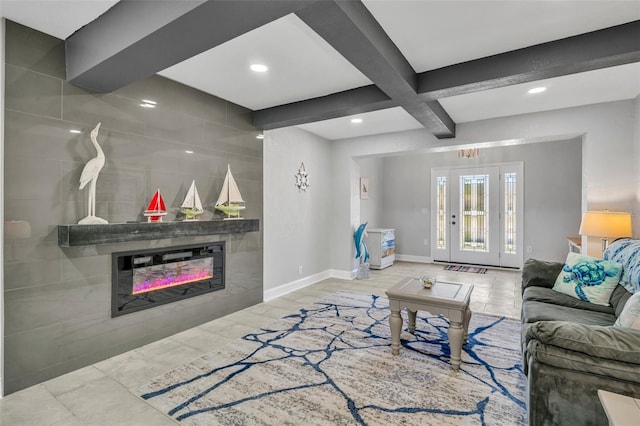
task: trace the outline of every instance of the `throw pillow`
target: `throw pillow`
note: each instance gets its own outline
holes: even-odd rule
[[[640,292],[631,296],[627,301],[620,315],[613,325],[616,326],[640,330]]]
[[[640,239],[624,238],[620,238],[611,243],[603,254],[603,259],[614,261],[622,264],[623,268],[623,272],[619,283],[628,291],[633,294],[640,291]]]
[[[615,262],[599,259],[573,252],[568,254],[567,258],[562,270],[556,279],[553,290],[579,299],[591,303],[608,306],[611,294],[618,283],[622,272],[622,265]]]

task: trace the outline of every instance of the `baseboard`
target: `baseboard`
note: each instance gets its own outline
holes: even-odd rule
[[[406,255],[400,254],[396,254],[396,260],[401,261],[407,262],[422,263],[433,263],[433,258],[424,256]]]
[[[347,280],[351,280],[355,279],[357,272],[358,271],[348,271],[331,269],[330,271],[329,269],[330,277],[333,278]]]
[[[290,282],[268,290],[265,290],[263,294],[263,300],[268,301],[319,282],[329,278],[333,278],[350,280],[355,278],[355,272],[338,270],[331,269]]]

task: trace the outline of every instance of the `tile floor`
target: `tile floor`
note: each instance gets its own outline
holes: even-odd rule
[[[372,271],[369,280],[347,280],[329,279],[270,301],[246,309],[142,347],[9,395],[0,400],[0,425],[74,426],[79,425],[154,425],[176,425],[174,421],[145,403],[132,390],[164,372],[175,368],[277,319],[338,290],[345,290],[385,296],[384,291],[406,276],[417,276],[428,274],[442,280],[474,283],[471,301],[472,311],[518,318],[521,305],[519,271],[491,270],[484,274],[445,271],[442,265],[397,262],[393,266],[382,271]]]

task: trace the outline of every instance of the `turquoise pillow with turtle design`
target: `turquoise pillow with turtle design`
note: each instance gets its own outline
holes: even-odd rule
[[[620,315],[614,324],[616,326],[640,330],[640,292],[633,295],[629,298],[625,304],[623,309]]]
[[[596,304],[608,306],[611,294],[618,284],[622,271],[622,265],[616,262],[599,259],[577,253],[569,253],[561,271],[557,278],[552,289],[584,301]]]

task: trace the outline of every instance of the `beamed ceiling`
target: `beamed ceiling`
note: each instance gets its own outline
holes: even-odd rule
[[[95,20],[70,24],[71,34],[52,34],[66,39],[67,78],[72,84],[108,93],[135,81],[157,73],[255,110],[254,123],[259,130],[295,125],[313,131],[318,122],[335,123],[337,118],[367,113],[390,126],[377,128],[379,132],[425,127],[438,138],[455,137],[456,119],[469,120],[636,97],[640,91],[640,1],[411,1],[393,0],[375,1],[287,0],[194,1],[97,1]],[[535,82],[556,87],[557,100],[526,108],[508,99]],[[269,64],[270,72],[258,77],[245,69],[252,61]],[[356,134],[320,131],[316,132],[332,139]],[[4,10],[15,6],[14,1],[2,1]],[[476,112],[465,111],[465,105],[471,105]],[[45,3],[68,3],[54,0]]]

